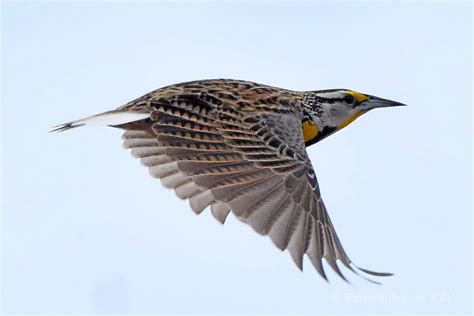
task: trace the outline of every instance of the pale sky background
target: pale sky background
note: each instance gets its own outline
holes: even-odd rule
[[[359,2],[248,2],[216,3],[124,2],[120,3],[88,2],[70,4],[54,2],[2,2],[2,118],[1,123],[2,193],[1,310],[5,313],[293,313],[470,313],[472,292],[472,155],[472,10],[470,2]],[[51,126],[114,108],[156,88],[173,83],[204,78],[239,78],[300,91],[343,87],[403,102],[409,107],[377,110],[358,119],[349,127],[309,149],[327,207],[340,238],[352,260],[361,267],[396,273],[377,287],[343,270],[354,285],[347,285],[330,270],[328,285],[305,258],[303,274],[295,267],[288,253],[281,253],[268,238],[260,236],[231,216],[223,227],[206,211],[198,217],[170,191],[165,189],[121,147],[120,131],[110,128],[90,127],[59,134],[48,134]]]

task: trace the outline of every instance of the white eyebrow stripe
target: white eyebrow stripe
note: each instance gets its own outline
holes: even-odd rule
[[[344,95],[343,91],[331,91],[333,92],[328,92],[318,93],[316,94],[318,97],[330,99],[341,99],[345,96]]]

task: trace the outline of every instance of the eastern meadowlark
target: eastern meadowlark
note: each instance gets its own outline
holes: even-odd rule
[[[248,224],[259,234],[268,235],[277,247],[282,250],[288,249],[297,266],[302,269],[303,254],[306,254],[321,276],[327,280],[322,262],[323,258],[340,277],[347,281],[337,265],[338,260],[350,270],[367,279],[364,273],[375,276],[388,276],[392,274],[369,271],[355,266],[345,252],[331,222],[322,199],[314,170],[305,148],[345,127],[361,115],[375,108],[399,106],[404,104],[345,89],[336,89],[298,92],[240,80],[217,79],[194,81],[172,85],[155,90],[114,110],[57,126],[52,131],[62,131],[89,124],[101,124],[123,129],[124,146],[148,168],[152,176],[160,179],[163,186],[173,189],[181,199],[188,199],[191,209],[198,214],[209,206],[212,215],[222,224],[231,211],[240,220]]]

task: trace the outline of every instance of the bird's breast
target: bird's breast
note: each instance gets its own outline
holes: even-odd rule
[[[317,125],[313,122],[309,120],[304,120],[301,124],[302,131],[303,137],[305,144],[310,142],[317,137],[317,136],[319,132]]]

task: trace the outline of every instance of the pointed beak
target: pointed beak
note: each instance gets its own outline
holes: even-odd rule
[[[368,100],[362,103],[360,106],[366,110],[369,110],[377,108],[393,107],[400,106],[405,106],[407,105],[399,102],[381,98],[372,96],[368,96]]]

